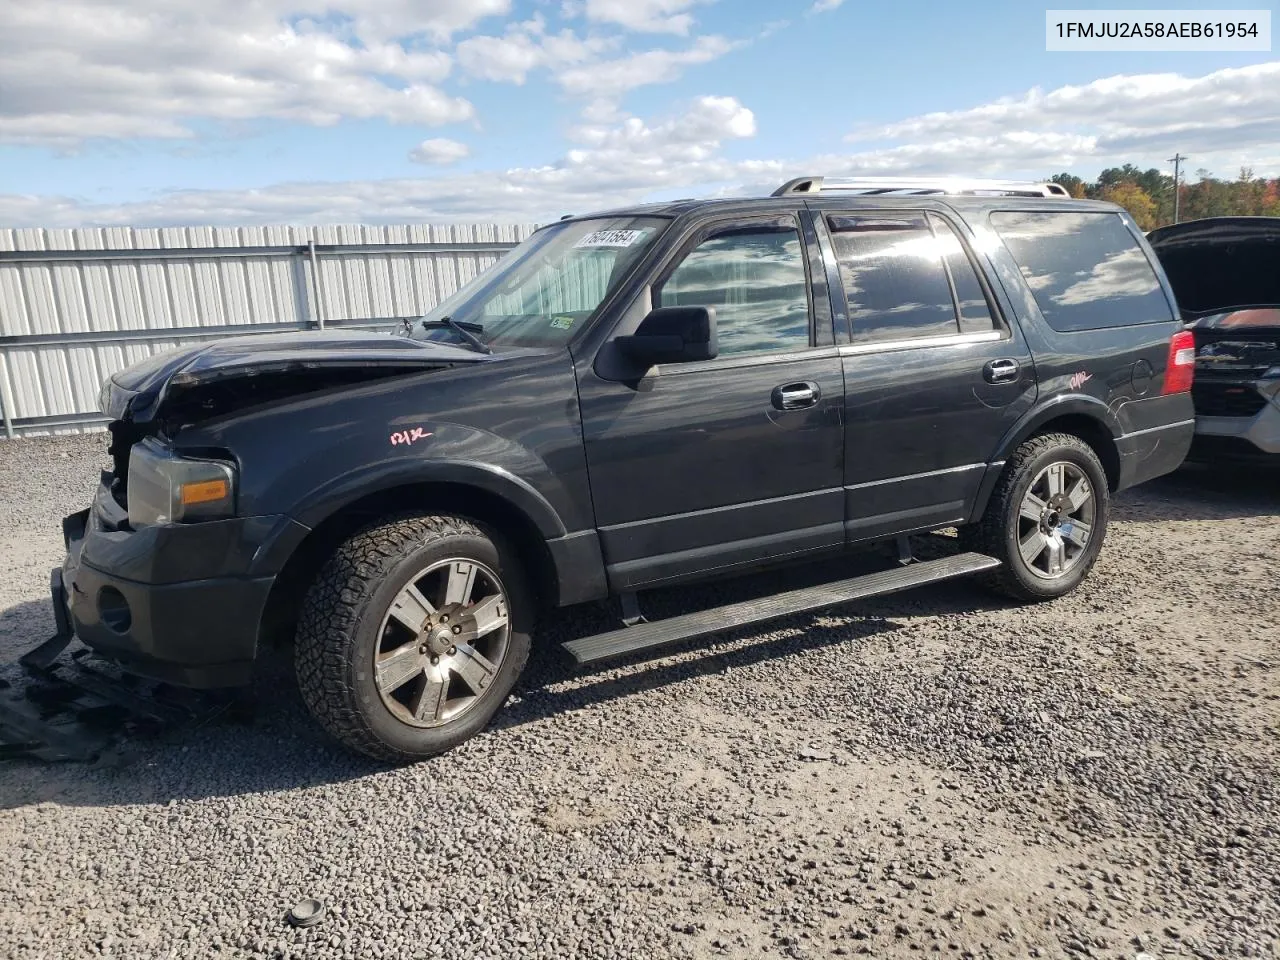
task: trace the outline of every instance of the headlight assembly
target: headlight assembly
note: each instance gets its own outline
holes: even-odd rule
[[[151,437],[131,447],[127,487],[128,513],[130,524],[136,527],[153,524],[189,522],[233,516],[235,504],[236,471],[233,464],[219,460],[180,457]]]

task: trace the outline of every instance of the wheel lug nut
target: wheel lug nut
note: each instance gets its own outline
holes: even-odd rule
[[[456,655],[457,651],[456,647],[451,646],[448,651],[448,654],[451,656]]]
[[[439,656],[432,656],[431,661],[432,665],[439,665]]]
[[[441,623],[447,623],[450,617],[446,614],[440,616]]]
[[[456,635],[461,633],[462,629],[460,625],[456,625],[452,628],[452,632]]]

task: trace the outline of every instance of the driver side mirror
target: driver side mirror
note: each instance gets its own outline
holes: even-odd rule
[[[687,362],[714,359],[718,354],[715,307],[707,306],[673,306],[655,308],[641,322],[634,334],[615,337],[616,347],[629,359],[648,367],[658,364]]]

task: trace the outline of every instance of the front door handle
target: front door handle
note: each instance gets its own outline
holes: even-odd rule
[[[1017,360],[1009,358],[1003,358],[990,361],[983,367],[983,377],[986,382],[993,384],[1017,382],[1020,375],[1020,366]]]
[[[784,384],[779,386],[772,391],[771,400],[773,406],[780,410],[795,410],[814,406],[821,399],[821,391],[817,384],[808,381]]]

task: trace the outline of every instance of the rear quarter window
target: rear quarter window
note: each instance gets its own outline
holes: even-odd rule
[[[1067,332],[1172,321],[1175,317],[1153,268],[1137,240],[1118,214],[1103,212],[1018,212],[993,212],[989,220],[1010,251],[1048,324],[1056,331]]]

